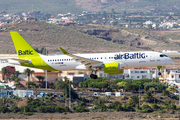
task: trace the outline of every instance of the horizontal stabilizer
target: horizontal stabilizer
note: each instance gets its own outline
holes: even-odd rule
[[[19,59],[13,58],[9,58],[12,60],[17,61],[21,63],[29,63],[31,61],[27,60]]]

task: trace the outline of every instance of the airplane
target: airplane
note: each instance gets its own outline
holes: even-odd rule
[[[56,71],[78,70],[85,71],[92,71],[90,78],[97,79],[98,76],[96,75],[97,71],[104,71],[104,73],[107,73],[111,75],[116,74],[123,74],[123,70],[124,68],[145,67],[151,67],[160,66],[172,63],[174,62],[173,60],[164,54],[158,52],[150,51],[143,51],[125,52],[105,53],[101,53],[79,54],[71,54],[66,51],[61,47],[60,48],[63,53],[64,54],[60,55],[48,56],[37,53],[26,41],[18,32],[10,32],[16,51],[18,55],[19,59],[13,58],[11,59],[17,61],[19,65],[29,67],[41,69],[45,70]]]

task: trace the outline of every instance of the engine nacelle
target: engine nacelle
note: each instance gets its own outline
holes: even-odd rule
[[[113,63],[105,63],[104,66],[104,73],[107,73],[111,75],[116,74],[123,74],[123,69],[120,69],[120,63],[116,62],[111,62]]]

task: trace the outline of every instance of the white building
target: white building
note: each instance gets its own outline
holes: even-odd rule
[[[124,72],[124,79],[132,79],[136,80],[148,78],[148,79],[152,79],[152,74],[150,70],[148,69],[125,69]]]
[[[14,96],[23,97],[28,97],[29,95],[33,95],[33,90],[2,90],[0,93],[0,97],[8,97],[14,95]]]
[[[179,74],[178,70],[171,70],[167,73],[169,73],[168,76],[169,77],[165,79],[168,79],[170,83],[180,83],[180,72]]]
[[[152,74],[150,70],[148,69],[124,69],[124,73],[122,74],[110,75],[106,73],[102,72],[104,71],[100,71],[96,74],[100,77],[106,78],[119,79],[135,79],[135,80],[147,78],[150,79],[152,79]]]

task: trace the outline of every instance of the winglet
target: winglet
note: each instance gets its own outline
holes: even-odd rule
[[[68,55],[69,53],[61,47],[60,48],[63,53],[63,54]]]

